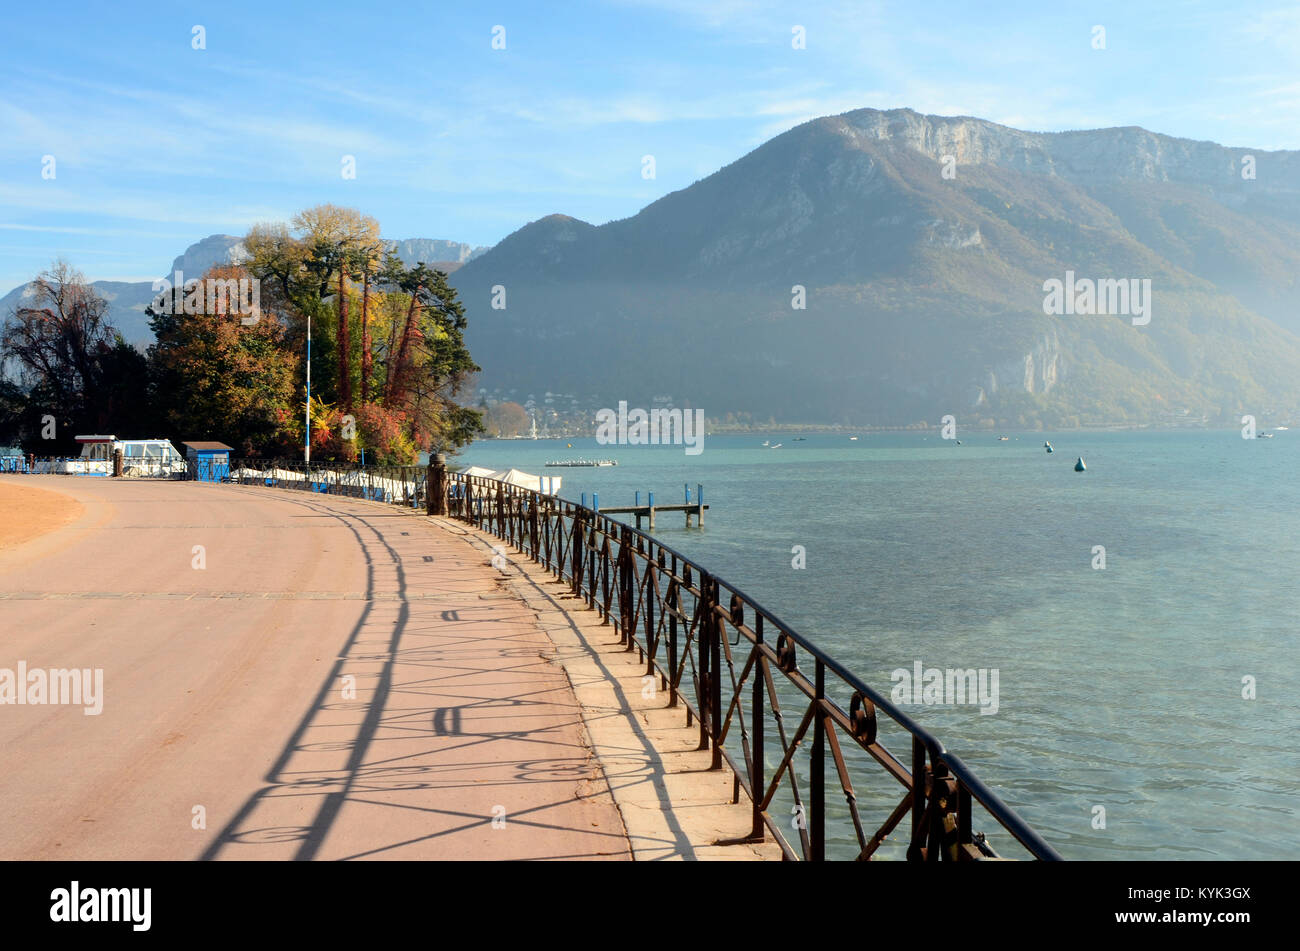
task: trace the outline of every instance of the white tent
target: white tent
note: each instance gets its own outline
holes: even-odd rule
[[[471,466],[461,470],[461,474],[504,482],[508,484],[550,495],[557,494],[561,486],[561,478],[549,476],[541,477],[512,468],[507,470],[493,470],[479,466]]]

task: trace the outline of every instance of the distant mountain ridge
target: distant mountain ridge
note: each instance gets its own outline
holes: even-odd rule
[[[1294,305],[1300,244],[1300,153],[1227,148],[1129,128],[1060,133],[1023,132],[978,119],[865,109],[803,123],[697,183],[654,202],[632,217],[598,226],[557,214],[521,228],[452,276],[470,316],[468,340],[487,385],[506,383],[523,391],[580,391],[611,404],[669,392],[719,418],[732,411],[780,419],[890,425],[937,420],[946,413],[1013,426],[1152,422],[1189,411],[1222,417],[1243,406],[1300,411],[1300,315]],[[1154,289],[1152,323],[1137,328],[1125,317],[1045,315],[1043,282],[1069,272],[1095,279],[1150,278]],[[491,308],[493,286],[508,291],[505,310]]]
[[[634,216],[597,226],[560,213],[527,224],[490,249],[423,238],[393,244],[407,264],[421,259],[449,271],[470,316],[467,340],[487,386],[580,394],[603,405],[646,405],[665,393],[710,415],[858,425],[907,425],[952,413],[961,425],[1050,426],[1140,424],[1206,416],[1222,422],[1241,412],[1300,421],[1300,152],[1234,148],[1166,136],[1134,127],[1052,133],[1025,132],[980,119],[865,109],[809,121],[769,141],[699,182],[651,203]],[[1136,327],[1129,317],[1045,314],[1044,283],[1068,274],[1095,280],[1151,280],[1151,323]],[[153,294],[146,285],[100,283],[128,340],[148,340],[142,309]],[[214,234],[177,257],[187,273],[238,254],[238,238]],[[24,288],[0,300],[7,309]]]
[[[109,320],[128,342],[143,346],[154,340],[144,310],[156,295],[151,282],[96,281],[91,283],[109,303]],[[212,267],[238,263],[246,259],[242,238],[223,234],[213,234],[192,244],[172,261],[171,268],[162,276],[171,281],[178,270],[187,279],[200,277]],[[416,238],[387,242],[408,266],[420,261],[449,272],[488,250],[455,241]],[[13,289],[0,300],[0,315],[6,315],[32,293],[32,284],[28,283]]]

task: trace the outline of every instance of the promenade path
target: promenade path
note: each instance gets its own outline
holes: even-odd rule
[[[87,716],[80,705],[0,705],[0,859],[630,859],[629,841],[603,773],[584,742],[581,713],[564,671],[542,657],[552,647],[534,612],[507,589],[481,550],[417,514],[361,501],[253,487],[50,476],[3,476],[0,486],[52,490],[75,499],[83,510],[40,535],[0,549],[0,668],[103,668],[103,712]]]

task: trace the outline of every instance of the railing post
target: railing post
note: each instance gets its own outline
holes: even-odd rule
[[[818,656],[815,668],[814,711],[814,732],[810,768],[811,772],[810,791],[811,806],[813,811],[811,832],[811,861],[825,861],[825,773],[824,769],[825,735],[825,717],[823,706],[825,691],[825,669],[823,660]]]
[[[699,582],[699,595],[697,601],[698,628],[697,639],[699,657],[698,662],[699,680],[696,697],[699,715],[700,735],[698,750],[709,749],[710,739],[711,702],[710,704],[712,673],[710,665],[712,654],[710,643],[712,636],[713,601],[710,576],[701,570]]]
[[[721,641],[724,634],[722,621],[718,616],[716,608],[719,602],[719,586],[716,579],[711,579],[712,603],[710,614],[712,619],[711,648],[711,665],[712,675],[710,683],[710,725],[713,737],[713,752],[711,769],[722,769],[722,752],[719,739],[722,730],[721,669]]]
[[[632,623],[633,591],[636,586],[636,561],[632,554],[632,529],[625,528],[619,532],[619,644],[626,644],[625,651],[632,650],[633,636]]]
[[[751,674],[753,678],[751,708],[753,746],[751,772],[751,794],[753,810],[751,835],[755,838],[762,838],[764,834],[761,803],[765,796],[764,705],[764,671],[766,662],[761,649],[764,642],[764,616],[759,612],[756,618],[755,631],[756,639],[754,661]]]
[[[655,598],[654,594],[655,586],[649,582],[655,577],[656,564],[651,550],[647,555],[646,567],[647,575],[643,605],[643,617],[645,641],[645,654],[647,663],[646,674],[653,675],[657,650],[655,634]]]
[[[598,562],[604,559],[604,553],[608,550],[597,544],[597,540],[600,529],[600,516],[593,514],[591,521],[590,533],[586,542],[590,547],[587,557],[588,569],[587,575],[588,591],[587,599],[589,608],[595,609],[597,602],[597,588]]]
[[[583,577],[583,548],[585,547],[583,525],[583,509],[579,508],[574,511],[572,523],[572,533],[570,549],[572,593],[580,596]]]
[[[426,481],[426,513],[430,516],[445,516],[447,512],[447,471],[445,454],[436,452],[430,460]]]
[[[539,534],[538,509],[538,496],[530,493],[529,502],[529,512],[528,516],[529,526],[530,554],[534,561],[540,561]]]
[[[677,555],[671,556],[671,575],[668,600],[669,614],[668,664],[669,676],[669,707],[675,707],[678,699],[677,694],[678,621],[681,599],[679,582],[677,582],[678,572]]]
[[[920,737],[913,735],[912,775],[912,797],[911,816],[912,834],[906,857],[910,861],[922,861],[924,857],[924,838],[926,831],[923,823],[926,803],[926,747]]]
[[[957,857],[962,859],[964,847],[973,843],[972,828],[972,800],[970,792],[965,783],[958,781],[957,808]]]

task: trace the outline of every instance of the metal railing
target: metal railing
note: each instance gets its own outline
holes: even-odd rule
[[[905,858],[916,861],[973,860],[1000,857],[989,838],[974,829],[977,808],[1030,857],[1056,861],[1062,857],[934,736],[885,697],[733,585],[643,532],[578,503],[494,480],[419,467],[381,467],[244,460],[232,463],[230,481],[371,499],[447,513],[513,545],[565,583],[619,633],[619,642],[646,665],[644,675],[667,694],[666,707],[683,709],[687,726],[698,726],[699,749],[711,751],[711,769],[727,766],[733,774],[733,802],[744,792],[752,806],[751,829],[736,843],[772,837],[786,860],[827,860],[829,833],[834,851],[858,860],[871,859],[907,817]],[[868,783],[885,776],[903,790],[897,801]],[[911,748],[902,761],[883,744],[887,732]],[[883,822],[867,823],[861,799],[882,806]],[[828,795],[828,769],[843,801]]]
[[[858,860],[870,859],[909,815],[905,856],[913,861],[996,859],[993,842],[973,828],[977,806],[1034,859],[1056,860],[1062,857],[943,744],[898,707],[736,587],[639,530],[576,503],[483,478],[447,472],[446,512],[506,541],[549,570],[615,628],[626,651],[636,653],[667,698],[666,706],[683,708],[688,726],[698,724],[700,750],[711,750],[711,769],[727,765],[733,774],[733,802],[744,792],[752,804],[752,828],[738,842],[773,837],[787,860],[826,860],[829,831],[837,852]],[[884,775],[903,789],[901,800],[883,796],[868,780]],[[896,735],[911,748],[901,761],[882,744],[885,731]],[[861,802],[866,788],[885,817],[868,825]],[[828,771],[839,790],[828,803]]]
[[[262,485],[379,501],[419,508],[425,504],[426,468],[417,466],[362,466],[358,464],[326,462],[311,464],[298,461],[244,459],[230,462],[228,482],[249,485]]]
[[[38,457],[32,456],[25,467],[0,470],[22,472],[33,474],[52,474],[109,477],[113,476],[114,462],[110,459],[90,459],[79,456]],[[158,457],[140,457],[130,456],[123,459],[123,476],[129,478],[172,479],[184,479],[186,471],[185,462],[181,460]]]

